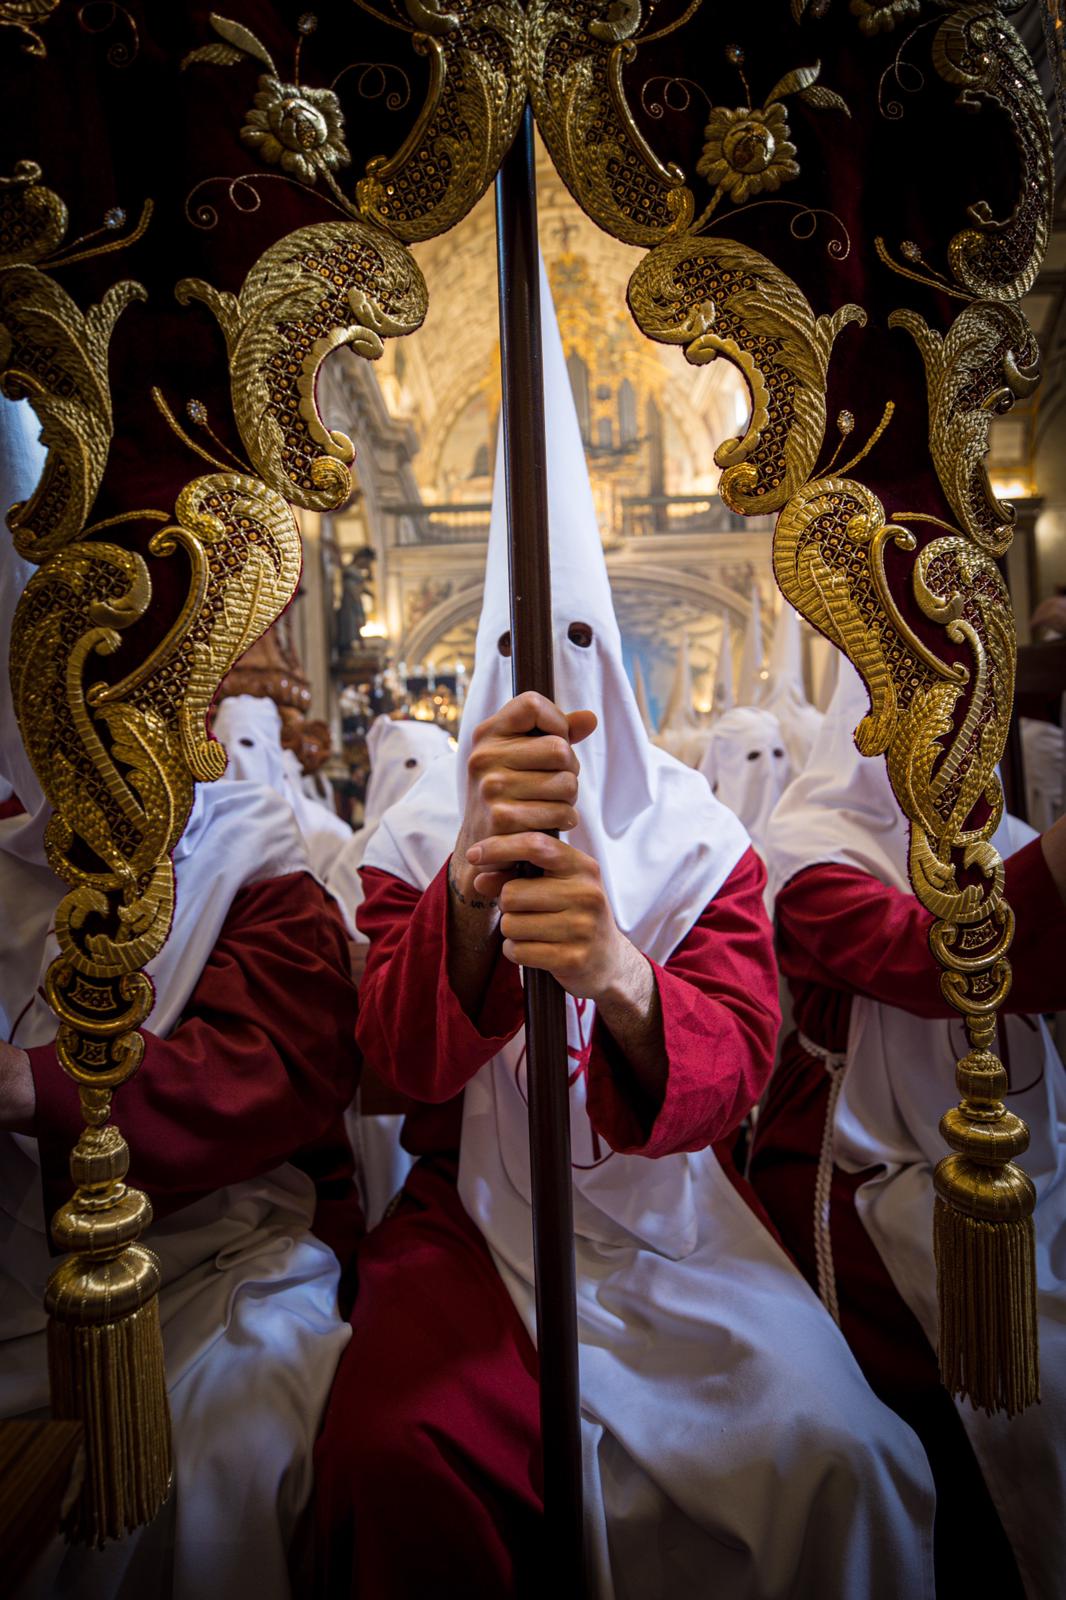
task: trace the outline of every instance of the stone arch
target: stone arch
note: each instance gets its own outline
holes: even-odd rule
[[[614,560],[607,555],[608,574],[612,585],[636,585],[646,592],[653,604],[656,592],[663,597],[686,600],[703,599],[708,610],[720,609],[730,614],[730,622],[743,630],[751,614],[751,600],[728,586],[697,574],[665,566]],[[437,643],[455,626],[480,611],[483,585],[480,581],[460,589],[436,605],[405,636],[400,649],[401,658],[409,662],[417,662],[425,658]]]

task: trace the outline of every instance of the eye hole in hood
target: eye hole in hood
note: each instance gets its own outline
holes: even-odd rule
[[[591,645],[594,636],[592,627],[584,622],[576,621],[571,623],[568,629],[568,638],[570,642],[582,648],[587,648]]]

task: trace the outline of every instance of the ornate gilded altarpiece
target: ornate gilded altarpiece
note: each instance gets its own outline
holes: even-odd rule
[[[1033,283],[1048,236],[1053,170],[1044,100],[1005,3],[938,0],[693,0],[332,0],[319,6],[228,0],[222,5],[0,0],[5,92],[0,151],[0,367],[5,392],[33,400],[50,454],[40,487],[9,519],[19,551],[38,566],[15,617],[11,679],[24,738],[53,809],[48,856],[69,889],[56,922],[62,952],[48,975],[62,1062],[77,1088],[86,1126],[70,1165],[75,1188],[53,1230],[67,1255],[50,1286],[55,1409],[90,1413],[90,1475],[71,1533],[98,1541],[149,1517],[167,1490],[169,1459],[152,1253],[137,1240],[150,1215],[146,1199],[122,1184],[130,1154],[110,1116],[112,1095],[138,1066],[152,989],[142,970],[167,937],[173,902],[172,855],[199,783],[219,777],[225,761],[204,720],[220,678],[293,596],[300,565],[293,506],[330,510],[348,497],[352,444],[324,426],[314,399],[318,366],[342,343],[369,359],[422,322],[428,290],[407,245],[452,228],[492,182],[528,96],[551,157],[579,204],[605,230],[646,250],[628,285],[631,313],[648,338],[681,345],[693,366],[724,358],[742,372],[752,399],[746,430],[717,449],[723,499],[738,513],[777,513],[774,565],[784,596],[856,663],[872,701],[856,735],[863,754],[883,759],[911,829],[913,888],[935,918],[931,946],[970,1040],[943,1135],[953,1151],[937,1170],[942,1369],[948,1386],[990,1409],[1019,1410],[1037,1396],[1030,1183],[1011,1158],[1024,1152],[1027,1131],[1002,1105],[1006,1076],[994,1052],[997,1012],[1009,990],[1012,919],[992,838],[1003,804],[996,772],[1013,700],[1014,622],[1001,571],[1014,513],[992,493],[983,463],[990,421],[1037,383],[1037,350],[1018,302]]]

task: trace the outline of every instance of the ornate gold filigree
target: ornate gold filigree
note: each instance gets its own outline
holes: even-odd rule
[[[38,262],[49,255],[59,244],[65,235],[68,224],[67,208],[61,199],[41,182],[42,170],[35,161],[17,161],[11,177],[0,177],[0,268]]]
[[[612,8],[606,15],[602,0],[586,0],[564,5],[558,0],[533,0],[527,15],[529,46],[529,91],[538,125],[558,172],[583,210],[605,230],[631,244],[650,245],[686,229],[693,217],[693,198],[679,168],[661,163],[637,128],[623,88],[622,71],[634,58],[638,45],[639,7]]]
[[[844,325],[866,321],[862,308],[849,303],[830,316],[816,317],[797,285],[762,255],[737,241],[713,238],[688,238],[662,243],[639,264],[628,285],[630,307],[641,331],[660,342],[686,345],[686,359],[698,366],[723,356],[740,370],[750,390],[752,409],[745,435],[725,441],[714,454],[722,472],[718,491],[730,509],[746,514],[777,511],[808,478],[818,457],[825,431],[827,367],[834,342]]]
[[[312,187],[321,176],[343,202],[332,176],[335,171],[350,164],[340,103],[332,89],[283,82],[270,52],[246,26],[213,13],[208,20],[223,43],[211,43],[188,52],[181,62],[182,70],[196,63],[227,66],[255,58],[268,70],[260,76],[254,102],[240,131],[241,140],[269,164],[280,166],[285,172]]]
[[[164,641],[112,686],[94,679],[94,665],[101,657],[121,656],[124,632],[147,611],[152,591],[149,565],[138,553],[102,540],[74,542],[56,553],[31,579],[17,609],[12,632],[12,690],[24,742],[54,813],[45,838],[51,868],[72,887],[57,913],[56,928],[62,953],[49,985],[65,1027],[66,1067],[78,1081],[96,1086],[137,1052],[128,1035],[147,1014],[151,990],[136,982],[137,1006],[130,1011],[130,979],[163,947],[174,901],[170,857],[192,806],[194,781],[220,777],[226,763],[222,750],[205,734],[208,706],[226,671],[290,600],[299,577],[300,547],[292,512],[280,497],[249,476],[222,473],[195,479],[178,497],[175,523],[153,532],[147,548],[155,559],[173,559],[182,551],[190,573],[185,604]]]
[[[932,57],[939,76],[960,88],[959,105],[971,109],[982,99],[1000,107],[1010,120],[1019,162],[1016,204],[1008,216],[997,220],[984,200],[969,208],[975,225],[956,234],[948,246],[949,266],[956,281],[975,297],[1015,301],[1031,289],[1047,246],[1055,186],[1050,126],[1034,63],[1013,25],[988,1],[956,8],[941,24],[934,37]]]
[[[1039,379],[1039,353],[1028,322],[1018,306],[993,302],[978,302],[961,311],[944,337],[931,328],[917,313],[904,309],[891,314],[888,325],[908,330],[918,346],[925,364],[929,401],[929,447],[942,487],[961,526],[982,548],[997,556],[1005,553],[1013,536],[1014,508],[998,500],[992,488],[985,464],[991,420],[1034,391]]]
[[[29,397],[42,423],[42,439],[49,453],[40,481],[31,498],[11,511],[8,519],[19,553],[36,563],[79,535],[102,480],[112,434],[112,415],[108,368],[108,347],[116,320],[132,301],[146,298],[143,286],[128,280],[109,287],[100,303],[84,314],[65,291],[36,266],[15,266],[0,272],[0,368],[3,390],[11,398]]]
[[[775,190],[800,174],[796,146],[792,143],[785,99],[792,94],[818,109],[851,113],[842,97],[817,82],[821,69],[820,62],[788,72],[773,86],[762,107],[753,107],[747,79],[743,71],[743,51],[732,45],[726,55],[736,66],[748,96],[744,107],[712,107],[704,136],[704,149],[695,169],[715,188],[711,200],[691,230],[699,232],[724,196],[741,205],[755,194]]]
[[[430,82],[426,102],[410,134],[397,154],[372,158],[356,189],[361,213],[407,243],[429,239],[455,225],[474,205],[493,179],[517,129],[526,99],[525,19],[517,0],[456,0],[448,11],[411,0],[407,11],[416,18],[419,30],[412,35],[413,48],[429,60]]]
[[[412,332],[423,321],[428,297],[421,274],[410,253],[375,226],[353,221],[315,224],[287,235],[265,252],[249,273],[238,296],[218,291],[198,278],[181,280],[175,291],[182,305],[201,300],[213,312],[224,334],[228,348],[233,409],[247,456],[266,483],[297,505],[320,511],[334,507],[348,498],[354,447],[346,435],[326,429],[315,402],[315,384],[320,364],[332,350],[345,343],[370,360],[382,355],[384,338]]]
[[[972,115],[984,102],[1006,114],[1019,162],[1014,204],[1007,216],[997,220],[988,201],[979,201],[968,208],[973,225],[958,231],[948,243],[946,272],[929,263],[914,240],[902,240],[897,248],[905,260],[897,260],[881,238],[874,239],[879,258],[894,272],[960,299],[1017,300],[1032,288],[1050,233],[1054,188],[1053,157],[1049,121],[1034,63],[1021,39],[994,0],[948,7],[950,15],[937,27],[930,54],[939,77],[959,88],[957,106]],[[917,94],[926,81],[916,64],[903,61],[903,50],[923,29],[913,30],[882,77],[882,89],[890,72],[904,92]],[[903,116],[903,105],[890,100],[881,113],[892,120]]]
[[[23,49],[27,54],[43,57],[47,54],[44,41],[36,30],[37,26],[46,21],[57,8],[61,0],[4,0],[0,7],[0,28],[16,29],[24,36]]]

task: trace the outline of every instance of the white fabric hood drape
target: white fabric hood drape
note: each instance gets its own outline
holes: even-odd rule
[[[775,627],[768,665],[768,679],[758,704],[775,714],[780,724],[793,769],[798,774],[805,766],[823,717],[806,698],[803,675],[802,642],[799,613],[782,597]]]
[[[213,728],[214,735],[224,746],[228,755],[227,777],[254,782],[271,788],[291,809],[305,843],[313,872],[324,883],[331,862],[352,836],[352,830],[332,810],[307,796],[301,785],[302,772],[296,755],[282,747],[280,711],[269,697],[238,695],[224,698],[216,709]]]
[[[1037,1187],[1036,1231],[1042,1403],[1014,1419],[984,1416],[960,1401],[957,1407],[1014,1548],[1030,1595],[1057,1594],[1066,1557],[1066,1468],[1059,1443],[1066,1418],[1066,1075],[1042,1018],[1004,1018],[1011,1087],[1007,1103],[1030,1127],[1030,1148],[1019,1160]],[[897,1288],[935,1346],[936,1292],[932,1247],[934,1166],[947,1151],[937,1127],[942,1113],[958,1099],[954,1081],[955,1061],[967,1049],[962,1021],[928,1020],[854,994],[852,1000],[845,1075],[833,1126],[832,1159],[847,1172],[879,1170],[857,1190],[857,1210]],[[791,784],[773,814],[768,832],[768,865],[775,894],[802,869],[825,862],[850,866],[908,893],[908,826],[891,791],[883,758],[862,758],[855,746],[853,732],[869,708],[869,696],[852,665],[841,659],[837,686],[805,771]],[[1005,859],[1036,835],[1006,813],[992,841]]]
[[[434,723],[380,716],[371,724],[366,741],[371,763],[363,826],[354,832],[332,862],[327,875],[327,886],[343,908],[352,936],[360,942],[367,942],[356,926],[356,912],[364,897],[359,871],[368,845],[386,812],[399,802],[432,765],[439,783],[446,787],[449,797],[454,791],[454,738]]]
[[[734,708],[718,718],[711,730],[708,748],[700,767],[717,798],[740,819],[760,855],[765,851],[765,837],[770,816],[791,778],[791,767],[780,723],[772,712],[763,708]]]

